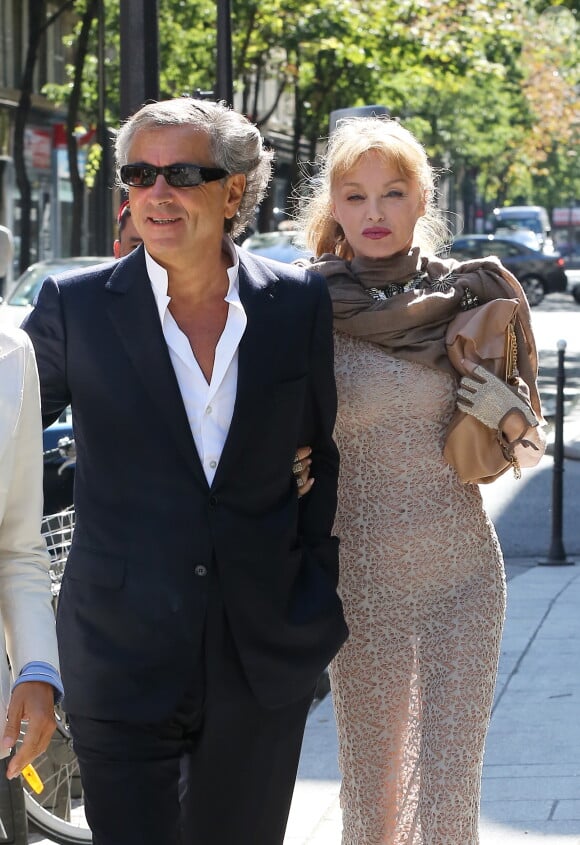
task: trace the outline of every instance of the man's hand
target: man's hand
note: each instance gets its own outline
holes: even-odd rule
[[[505,382],[488,372],[484,367],[477,365],[473,370],[473,377],[465,376],[461,380],[457,395],[457,404],[460,410],[472,415],[489,428],[496,430],[500,429],[503,420],[511,412],[518,411],[529,426],[536,426],[538,421],[527,404],[515,394]]]
[[[6,750],[15,746],[19,737],[21,724],[24,720],[28,723],[24,739],[17,752],[7,766],[7,776],[9,780],[17,777],[25,767],[47,748],[56,727],[54,711],[54,689],[51,684],[35,681],[27,681],[16,686],[11,697],[7,715],[7,721],[2,740],[2,748]]]
[[[314,483],[314,478],[309,478],[310,467],[312,462],[310,457],[312,449],[308,447],[298,447],[292,469],[297,487],[299,497],[303,496],[310,491]]]

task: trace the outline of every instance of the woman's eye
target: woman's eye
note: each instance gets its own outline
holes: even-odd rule
[[[361,200],[363,199],[362,195],[358,194],[351,194],[347,196],[347,201],[357,200]]]
[[[387,197],[392,198],[392,197],[397,198],[401,198],[405,195],[402,191],[393,189],[386,194]]]

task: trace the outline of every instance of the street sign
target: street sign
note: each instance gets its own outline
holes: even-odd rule
[[[553,227],[560,226],[580,226],[580,207],[561,207],[559,208],[554,208],[552,218]]]

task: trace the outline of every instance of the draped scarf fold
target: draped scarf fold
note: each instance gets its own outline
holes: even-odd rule
[[[415,247],[408,254],[382,259],[355,258],[351,261],[345,261],[330,253],[310,262],[308,267],[326,278],[332,302],[335,330],[380,346],[392,356],[417,362],[458,376],[448,359],[445,342],[447,326],[460,311],[463,296],[476,296],[480,305],[498,297],[518,300],[515,326],[518,345],[518,367],[520,376],[528,385],[532,407],[541,419],[541,406],[536,382],[538,369],[537,351],[532,330],[529,305],[519,282],[495,257],[463,262],[424,255]],[[387,298],[380,298],[380,293],[392,285],[402,286],[403,291]]]

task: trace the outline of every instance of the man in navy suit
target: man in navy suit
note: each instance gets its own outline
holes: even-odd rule
[[[271,153],[265,150],[258,130],[245,118],[221,104],[183,98],[146,105],[122,126],[115,141],[120,180],[128,187],[132,218],[144,243],[121,261],[48,279],[25,326],[34,343],[40,372],[44,419],[48,425],[71,403],[77,451],[75,490],[77,525],[59,600],[58,630],[65,698],[85,792],[86,812],[97,845],[282,845],[306,717],[318,676],[348,635],[337,595],[338,541],[331,533],[335,513],[338,457],[332,437],[336,409],[330,303],[323,279],[303,269],[261,260],[234,246],[233,238],[244,230],[266,189],[271,173]],[[299,501],[292,469],[298,445],[311,445],[313,489]],[[178,788],[183,759],[190,762]]]

